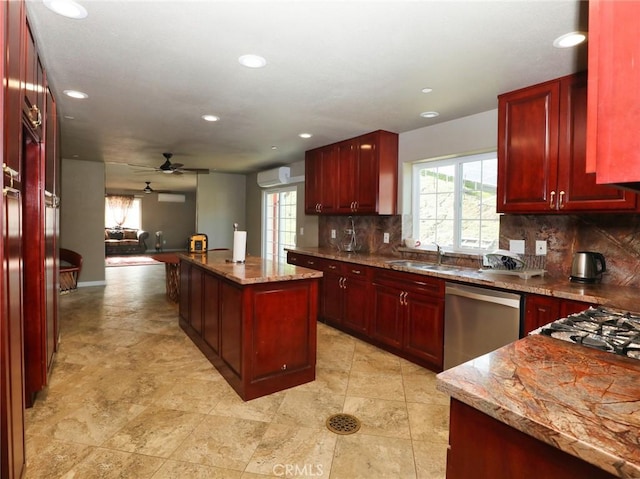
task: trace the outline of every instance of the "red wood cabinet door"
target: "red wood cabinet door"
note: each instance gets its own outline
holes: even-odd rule
[[[203,328],[202,337],[215,353],[219,355],[219,343],[220,313],[219,288],[220,282],[218,278],[211,274],[204,274],[203,279],[203,298],[206,298],[203,302],[203,317],[202,324]]]
[[[592,465],[517,430],[453,398],[451,404],[449,441],[450,447],[448,453],[446,479],[508,479],[538,477],[548,479],[612,479],[614,476]]]
[[[23,1],[1,2],[6,5],[5,37],[7,41],[2,43],[3,49],[6,48],[6,57],[2,54],[2,58],[6,63],[5,76],[12,88],[4,88],[4,139],[5,155],[3,162],[18,175],[13,179],[20,181],[20,173],[21,169],[20,160],[21,136],[22,132],[23,88],[23,80],[25,75],[24,48],[23,36],[26,27],[24,5]]]
[[[559,314],[560,312],[560,318],[565,317],[571,314],[578,313],[584,311],[593,305],[589,303],[579,301],[571,300],[562,300],[560,303]]]
[[[589,118],[590,130],[589,146],[595,156],[597,182],[606,184],[619,183],[640,182],[640,137],[637,130],[640,123],[640,110],[637,106],[640,101],[640,69],[637,64],[640,53],[640,44],[637,37],[637,24],[640,17],[640,1],[613,1],[589,0],[589,24],[590,28],[589,51],[589,67],[590,75],[595,75],[589,86],[595,90],[590,93]],[[591,37],[592,28],[595,36]]]
[[[636,210],[637,197],[636,193],[610,186],[596,184],[596,173],[586,173],[587,93],[587,82],[586,73],[563,78],[561,82],[560,129],[558,173],[558,210],[575,211],[600,211],[613,210],[620,211],[627,210],[632,211]]]
[[[421,358],[441,369],[443,364],[444,330],[444,299],[430,297],[409,290],[405,296],[406,317],[403,349],[413,356]]]
[[[574,313],[580,312],[589,308],[592,304],[585,302],[538,295],[528,294],[525,301],[524,335],[544,325]]]
[[[370,335],[373,339],[398,349],[402,347],[403,326],[405,314],[405,308],[402,301],[405,291],[395,288],[380,284],[373,283],[373,293],[372,318],[370,328]]]
[[[554,210],[557,199],[556,195],[558,151],[558,133],[560,84],[556,80],[499,96],[498,107],[498,163],[497,208],[498,212],[541,212]]]
[[[286,286],[278,290],[271,286],[255,288],[252,297],[252,305],[253,317],[251,321],[252,329],[251,354],[253,354],[250,378],[254,381],[285,373],[289,373],[312,367],[315,363],[315,351],[310,351],[309,347],[311,334],[309,317],[312,312],[310,306],[310,284],[306,282],[291,282],[296,284]]]
[[[191,289],[190,304],[190,312],[189,319],[191,325],[198,334],[202,336],[203,322],[203,277],[206,276],[201,268],[193,267],[191,274],[190,291]]]
[[[2,294],[2,307],[0,321],[0,367],[1,393],[0,403],[0,477],[10,479],[22,477],[26,463],[24,427],[23,322],[21,294],[22,278],[21,200],[19,191],[11,189],[4,196],[4,225],[3,232],[4,256],[2,264],[3,283]]]
[[[357,187],[355,200],[356,202],[355,208],[356,212],[360,214],[377,212],[378,200],[379,174],[380,174],[378,157],[379,153],[378,144],[378,134],[369,134],[358,138],[356,142],[357,158]]]
[[[544,325],[556,320],[560,318],[560,301],[556,298],[529,294],[526,296],[525,305],[524,330],[523,333],[526,335],[533,330]]]
[[[355,141],[351,140],[347,140],[337,144],[338,164],[338,182],[337,189],[338,193],[337,208],[338,212],[343,213],[351,213],[355,212],[358,187],[358,165],[357,146]]]
[[[243,290],[224,281],[220,283],[220,298],[221,302],[220,319],[220,357],[233,372],[240,378],[242,377],[243,327]]]
[[[314,149],[306,152],[305,157],[305,214],[318,214],[321,202],[322,181],[321,154],[321,149]]]
[[[191,300],[190,287],[191,274],[192,268],[191,263],[184,261],[180,261],[179,267],[180,275],[180,280],[179,311],[179,316],[188,323],[190,323],[190,304]]]
[[[334,213],[338,210],[337,203],[339,179],[339,152],[336,145],[331,145],[321,150],[321,175],[322,179],[321,198],[321,204],[320,213]]]
[[[344,277],[340,273],[340,269],[335,273],[330,270],[324,272],[323,276],[321,289],[322,293],[321,298],[321,316],[323,320],[330,324],[340,325],[342,323],[344,296],[343,281]]]
[[[365,277],[359,277],[351,275],[344,277],[343,281],[344,301],[343,324],[345,328],[361,333],[368,333],[369,327],[370,280]]]

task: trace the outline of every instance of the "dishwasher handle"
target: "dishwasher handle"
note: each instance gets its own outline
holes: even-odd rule
[[[480,288],[468,288],[452,286],[447,286],[445,292],[446,295],[451,295],[469,298],[480,301],[498,304],[517,309],[520,308],[520,297],[517,295],[506,293],[501,294],[490,290],[480,290]]]

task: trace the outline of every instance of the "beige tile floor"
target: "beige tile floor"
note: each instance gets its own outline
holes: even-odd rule
[[[60,297],[60,345],[49,384],[26,415],[28,479],[62,478],[66,479],[125,478],[181,479],[295,477],[335,479],[444,478],[448,433],[448,397],[435,390],[435,374],[320,323],[318,327],[317,381],[244,403],[178,327],[178,307],[166,300],[164,292],[164,269],[161,265],[106,268],[107,287],[88,287]],[[325,428],[326,417],[339,412],[354,414],[363,422],[360,431],[351,435],[336,435]]]

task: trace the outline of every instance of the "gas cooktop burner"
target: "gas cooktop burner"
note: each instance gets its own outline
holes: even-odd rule
[[[585,311],[571,315],[548,324],[533,332],[533,334],[540,334],[598,349],[633,358],[640,359],[640,316],[600,308],[590,308]]]

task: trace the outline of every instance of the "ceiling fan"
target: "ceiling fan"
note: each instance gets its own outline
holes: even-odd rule
[[[145,194],[149,194],[155,191],[150,187],[150,181],[145,181],[146,185],[146,187],[142,190]]]
[[[165,162],[158,168],[156,170],[164,173],[171,174],[196,173],[203,173],[208,174],[210,170],[206,169],[188,168],[184,168],[184,165],[181,163],[173,163],[170,161],[174,154],[167,152],[161,154],[165,157]]]
[[[169,174],[181,175],[185,173],[194,174],[209,174],[209,169],[191,168],[185,168],[182,163],[172,163],[171,160],[174,154],[167,152],[162,154],[166,160],[158,167],[153,167],[145,165],[140,165],[130,164],[128,165],[135,168],[152,169],[157,172]]]

